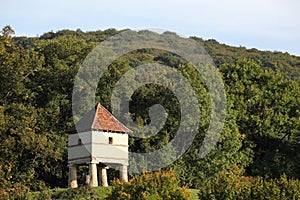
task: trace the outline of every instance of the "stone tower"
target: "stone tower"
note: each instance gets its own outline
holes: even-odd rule
[[[128,156],[128,133],[133,132],[120,122],[106,109],[99,103],[95,108],[90,111],[77,123],[75,127],[70,128],[67,132],[69,133],[68,142],[68,155],[69,177],[69,187],[74,188],[78,187],[77,180],[77,174],[76,169],[78,165],[86,164],[89,165],[89,171],[86,183],[92,187],[98,186],[98,177],[101,186],[108,186],[107,175],[106,170],[108,166],[118,166],[120,171],[120,180],[127,182],[128,180],[127,176]]]

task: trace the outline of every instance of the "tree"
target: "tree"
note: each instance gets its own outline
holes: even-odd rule
[[[34,74],[41,66],[43,59],[33,52],[25,51],[22,47],[16,46],[12,43],[11,39],[11,35],[14,31],[8,26],[3,28],[0,37],[0,83],[0,105],[8,104],[12,102],[26,102],[28,103],[32,101],[34,97],[34,93],[31,93],[31,88],[27,87],[30,81],[30,77],[34,75]]]
[[[241,132],[243,133],[256,145],[254,149],[255,153],[254,163],[248,167],[247,172],[252,175],[258,175],[268,177],[278,177],[284,173],[290,176],[299,178],[297,149],[299,149],[300,107],[299,101],[300,97],[300,91],[299,86],[296,82],[284,79],[281,74],[270,69],[263,69],[260,63],[250,60],[239,58],[234,65],[224,65],[220,68],[227,87],[228,94],[234,101],[233,108],[237,113],[237,124]]]

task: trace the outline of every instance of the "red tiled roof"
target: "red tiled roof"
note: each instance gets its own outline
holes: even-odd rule
[[[129,129],[118,120],[105,108],[100,104],[100,103],[95,106],[96,107],[84,115],[84,117],[77,122],[75,126],[75,127],[70,128],[67,132],[74,132],[77,128],[77,132],[80,132],[90,130],[99,130],[113,132],[131,133],[133,132]]]

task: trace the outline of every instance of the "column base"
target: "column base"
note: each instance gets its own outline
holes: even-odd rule
[[[125,165],[121,165],[120,168],[119,172],[120,170],[120,181],[123,182],[128,182],[128,181],[127,166]]]
[[[89,186],[92,187],[97,187],[98,185],[97,171],[97,167],[96,163],[91,163],[89,167],[90,168],[89,170],[90,174],[89,172],[90,176],[90,181]]]
[[[77,180],[74,180],[70,182],[70,186],[69,187],[73,189],[74,188],[78,188],[78,185]]]
[[[101,186],[107,187],[108,185],[107,175],[107,171],[105,166],[101,167]]]
[[[76,188],[78,187],[77,178],[77,173],[76,166],[74,165],[70,165],[69,168],[69,188]]]

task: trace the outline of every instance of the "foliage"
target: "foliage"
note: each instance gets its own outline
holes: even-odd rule
[[[14,45],[8,32],[9,28],[4,28],[0,41],[0,60],[1,78],[0,105],[0,122],[1,126],[0,161],[0,188],[6,191],[16,188],[28,188],[38,190],[43,180],[52,180],[63,177],[60,163],[64,165],[63,158],[66,152],[65,141],[66,138],[56,136],[48,127],[51,121],[45,117],[54,118],[56,113],[52,110],[49,116],[45,104],[42,108],[35,105],[37,94],[31,84],[38,71],[41,69],[43,58],[37,55],[36,52],[27,51],[20,47]],[[55,181],[56,184],[61,181]]]
[[[15,32],[8,26],[1,31],[3,35],[0,35],[0,78],[1,82],[0,87],[0,105],[9,104],[13,102],[16,103],[29,103],[33,101],[34,95],[28,86],[31,77],[39,70],[43,60],[42,58],[38,56],[36,52],[28,51],[25,50],[21,47],[17,46],[12,43],[12,39],[11,35]]]
[[[296,82],[284,79],[281,74],[270,69],[262,69],[261,64],[251,60],[240,58],[232,65],[223,65],[220,70],[222,72],[224,81],[227,86],[228,97],[234,99],[233,108],[237,113],[236,122],[241,133],[246,134],[247,138],[255,144],[254,153],[255,151],[255,158],[253,164],[248,168],[247,172],[251,175],[258,175],[268,177],[278,177],[284,173],[292,177],[299,178],[299,173],[298,169],[299,163],[298,150],[299,152],[300,108],[299,100],[300,98],[300,90],[299,86]]]
[[[286,174],[287,178],[300,178],[299,164],[300,136],[300,88],[300,58],[286,53],[262,51],[240,47],[231,47],[212,40],[204,40],[194,37],[208,52],[212,57],[223,77],[227,93],[227,107],[226,118],[220,139],[214,149],[204,158],[199,158],[199,149],[208,128],[211,112],[210,94],[202,78],[190,64],[172,53],[153,49],[141,49],[127,54],[115,60],[100,79],[95,98],[110,110],[110,99],[114,86],[125,73],[142,64],[154,62],[170,66],[185,76],[197,94],[201,118],[195,139],[191,147],[174,163],[163,170],[173,169],[180,180],[180,184],[198,188],[202,184],[209,183],[225,171],[229,172],[236,166],[245,171],[246,176],[264,176],[263,182],[273,184],[271,179],[277,181],[282,174]],[[64,130],[73,125],[72,106],[72,93],[75,76],[81,64],[91,49],[107,38],[120,32],[114,29],[89,32],[66,30],[46,33],[39,37],[13,37],[14,30],[9,26],[5,26],[0,34],[0,194],[6,196],[18,191],[17,195],[25,197],[30,190],[39,191],[46,187],[63,187],[67,185],[67,136]],[[135,122],[141,126],[150,123],[149,108],[156,104],[162,104],[168,117],[162,130],[154,136],[141,139],[130,137],[130,150],[136,152],[148,152],[161,148],[175,136],[180,121],[179,102],[168,88],[153,84],[148,84],[135,91],[130,102],[130,115]],[[148,74],[149,76],[140,78],[149,78],[155,74]],[[140,168],[147,170],[141,164]],[[129,89],[124,85],[123,90]]]
[[[83,186],[78,188],[65,190],[58,193],[54,195],[53,194],[53,199],[62,199],[60,200],[69,199],[79,200],[82,199],[92,199],[96,198],[95,194],[94,189],[87,186]]]
[[[10,199],[14,200],[14,199],[18,200],[25,199],[30,199],[32,198],[32,194],[30,192],[30,188],[20,183],[11,183],[7,181],[4,183],[3,182],[3,180],[2,179],[1,186],[2,186],[0,189],[0,199]]]
[[[187,184],[191,187],[198,187],[204,182],[208,182],[219,174],[223,170],[230,170],[234,165],[238,165],[243,168],[247,166],[252,162],[253,154],[252,148],[253,144],[247,139],[245,134],[241,133],[235,122],[233,112],[230,113],[230,106],[229,108],[223,130],[219,139],[217,143],[210,153],[203,158],[199,159],[199,148],[201,139],[201,135],[196,137],[192,146],[187,153],[182,156],[179,160],[174,163],[174,167],[177,172],[181,176],[182,183]]]
[[[204,184],[200,187],[199,194],[199,199],[207,200],[220,199],[234,200],[239,199],[253,200],[268,199],[284,199],[295,200],[300,198],[300,181],[298,180],[289,179],[284,175],[277,179],[267,180],[260,177],[249,177],[241,175],[241,169],[235,168],[231,171],[224,171],[212,182]]]
[[[261,51],[254,48],[250,49],[245,49],[247,48],[241,46],[239,47],[235,47],[224,44],[220,44],[220,43],[213,39],[205,40],[195,37],[191,37],[200,43],[206,49],[209,54],[213,59],[217,66],[221,66],[224,64],[234,64],[238,57],[246,58],[249,60],[253,60],[256,62],[262,62],[262,66],[266,69],[270,69],[281,72],[286,78],[297,81],[300,84],[300,57],[292,55],[286,52],[285,53],[276,51],[273,52],[269,51]]]
[[[179,187],[179,180],[173,171],[166,171],[164,172],[161,171],[157,172],[149,173],[137,176],[126,182],[121,183],[118,179],[113,182],[113,188],[111,192],[108,196],[107,199],[115,200],[120,199],[154,199],[179,199],[177,200],[184,199],[188,199],[190,196],[190,192],[184,187]]]

